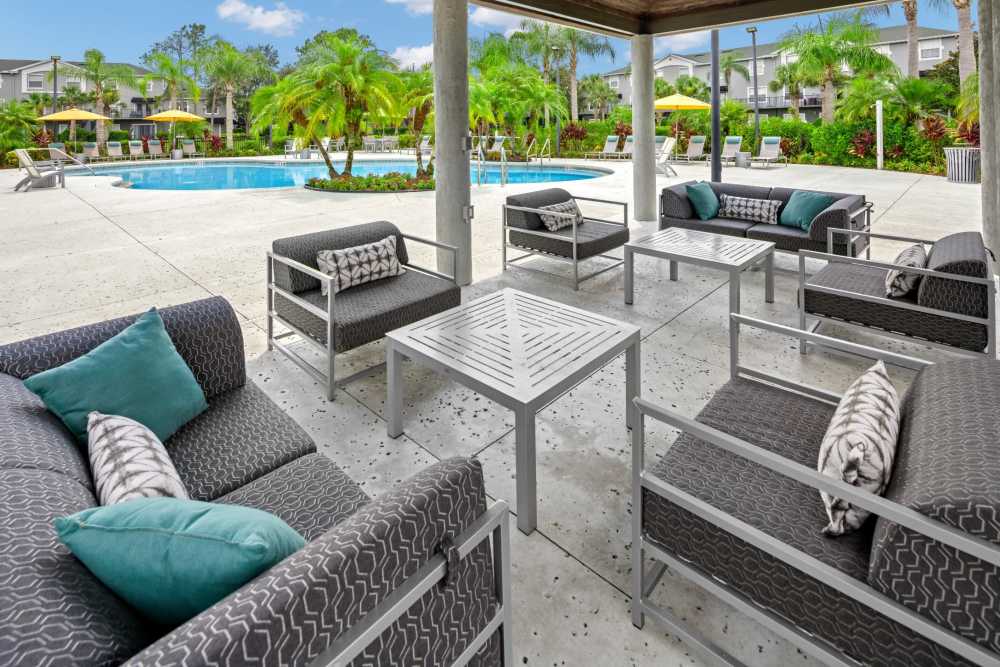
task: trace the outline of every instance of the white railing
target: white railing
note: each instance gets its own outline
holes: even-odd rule
[[[90,166],[60,149],[56,148],[48,148],[51,157],[54,153],[64,156],[65,160],[76,164],[90,171],[92,175],[97,175],[95,171]],[[57,159],[62,160],[62,157]]]

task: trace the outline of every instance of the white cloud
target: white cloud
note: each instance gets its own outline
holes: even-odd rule
[[[698,31],[672,35],[656,38],[654,42],[654,50],[658,55],[668,51],[673,52],[677,52],[704,46],[708,44],[710,36],[710,31]]]
[[[391,57],[397,61],[403,69],[413,67],[418,68],[428,63],[431,63],[433,59],[433,43],[421,46],[402,46],[398,47],[391,53]]]
[[[498,29],[508,36],[519,29],[524,18],[519,15],[504,12],[490,8],[477,6],[469,16],[469,20],[472,24],[491,29]]]
[[[293,34],[306,17],[302,11],[290,8],[283,2],[277,2],[272,9],[267,9],[261,5],[252,5],[242,0],[223,0],[216,8],[218,16],[224,20],[242,24],[249,30],[258,31],[277,36],[287,36]]]
[[[415,14],[433,14],[433,0],[385,0],[390,4],[404,5],[408,12]]]

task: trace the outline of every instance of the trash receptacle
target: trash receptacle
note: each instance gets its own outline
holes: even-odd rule
[[[962,146],[964,147],[952,147],[944,148],[947,163],[946,170],[948,181],[959,183],[979,183],[981,178],[980,173],[980,148]]]
[[[735,166],[745,168],[750,168],[751,164],[751,152],[737,152],[735,158]]]

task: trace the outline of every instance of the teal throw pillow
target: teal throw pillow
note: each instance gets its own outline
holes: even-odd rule
[[[821,212],[832,204],[836,200],[832,196],[814,192],[800,191],[794,191],[778,219],[781,225],[796,227],[808,232],[812,224],[813,219]]]
[[[29,377],[24,383],[27,388],[39,396],[49,410],[58,416],[81,443],[87,441],[87,418],[91,411],[126,417],[146,426],[163,442],[182,426],[208,408],[204,393],[189,367],[176,350],[157,311],[153,309],[138,318],[126,329],[79,358],[60,366]]]
[[[686,193],[689,200],[697,217],[702,220],[708,220],[716,217],[720,207],[720,201],[708,182],[699,182],[695,184],[686,186]]]
[[[302,536],[276,516],[260,510],[239,506],[169,498],[145,498],[84,510],[71,516],[54,519],[54,525],[59,538],[80,561],[106,586],[147,617],[163,625],[176,626],[203,611],[253,578],[303,547],[305,542]]]

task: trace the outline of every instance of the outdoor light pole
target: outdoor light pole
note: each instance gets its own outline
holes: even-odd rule
[[[752,72],[754,108],[754,143],[750,150],[754,150],[758,145],[760,134],[759,102],[758,91],[757,48],[757,42],[756,38],[757,30],[755,26],[747,27],[747,32],[750,33],[752,40]]]
[[[555,78],[555,82],[557,90],[561,96],[560,80],[559,77],[559,56],[561,50],[559,46],[552,46],[552,50],[554,54]],[[560,157],[560,120],[558,114],[556,116],[556,134],[555,139],[556,157]]]

